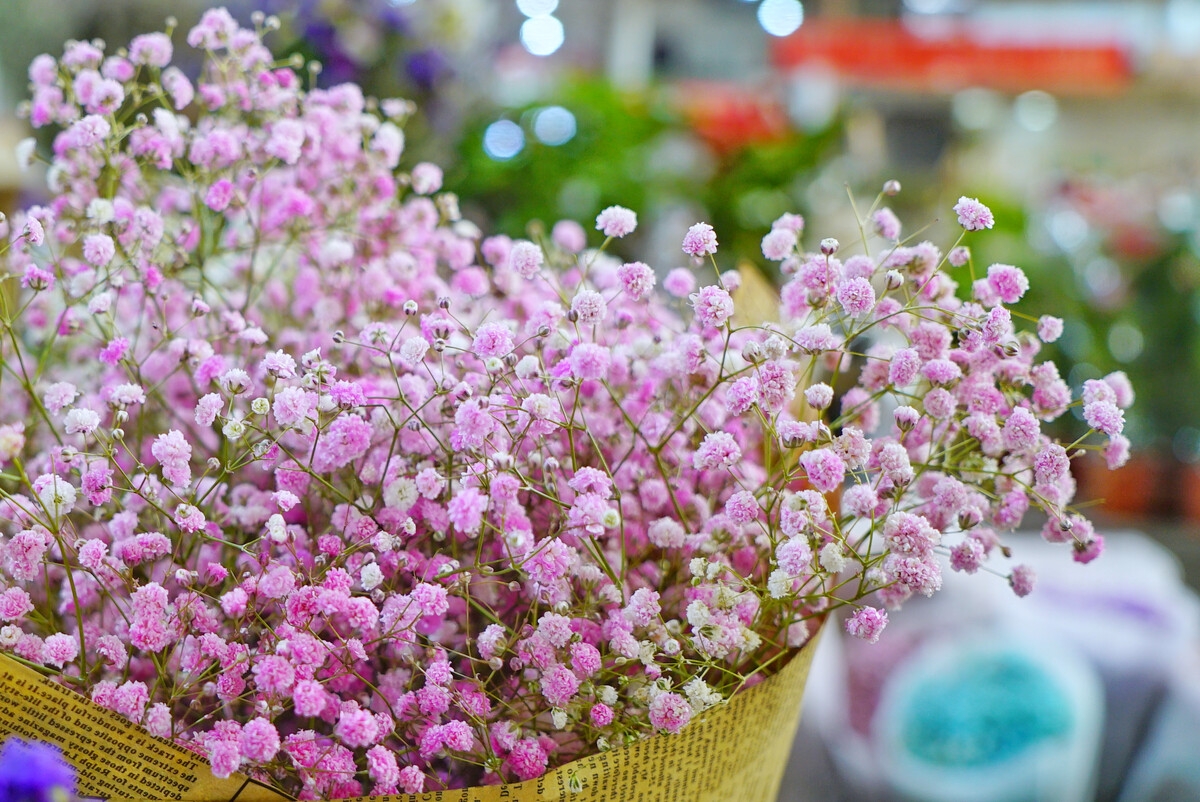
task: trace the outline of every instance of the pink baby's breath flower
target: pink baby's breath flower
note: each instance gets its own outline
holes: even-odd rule
[[[52,414],[56,414],[69,405],[78,397],[78,390],[74,385],[68,382],[58,382],[47,387],[43,395],[43,403]]]
[[[164,434],[159,435],[151,447],[152,454],[161,464],[164,478],[173,485],[179,487],[185,487],[191,482],[191,472],[189,463],[192,453],[191,446],[183,434],[177,430],[172,430]]]
[[[129,59],[135,64],[141,64],[159,68],[167,66],[171,61],[173,50],[170,38],[165,33],[151,33],[135,36],[129,47]]]
[[[780,568],[792,577],[806,575],[810,570],[813,553],[805,538],[801,537],[794,537],[781,542],[776,549],[776,560]]]
[[[415,765],[411,765],[401,769],[399,785],[404,792],[410,794],[418,794],[423,791],[425,783],[425,778],[423,773],[419,766]],[[533,777],[540,776],[540,773],[536,773],[525,779],[532,779]],[[545,760],[544,753],[543,754],[543,760]]]
[[[22,275],[21,284],[22,288],[32,289],[36,292],[41,292],[51,289],[56,284],[56,277],[54,273],[32,264],[26,267]]]
[[[1125,409],[1131,406],[1134,402],[1135,394],[1131,383],[1127,375],[1122,371],[1116,371],[1105,376],[1103,380],[1113,391],[1115,395],[1114,403],[1120,408]]]
[[[1106,400],[1100,400],[1084,406],[1084,418],[1088,425],[1094,429],[1111,437],[1121,435],[1124,425],[1124,413],[1116,404]]]
[[[191,82],[181,70],[176,67],[168,67],[163,73],[161,81],[164,89],[172,100],[173,107],[178,111],[182,110],[191,104],[195,96],[195,91]]]
[[[947,255],[947,260],[950,265],[954,267],[961,267],[967,264],[970,259],[970,250],[964,246],[955,246]]]
[[[888,617],[886,611],[871,607],[864,607],[856,611],[853,616],[846,620],[845,625],[846,632],[852,636],[873,643],[877,642],[888,622]]]
[[[602,232],[607,237],[621,238],[633,232],[637,225],[637,217],[635,212],[620,206],[610,206],[603,210],[596,218],[596,229]]]
[[[622,265],[618,270],[618,277],[626,292],[635,300],[640,300],[652,291],[656,281],[654,272],[649,266],[641,262],[633,262]]]
[[[700,446],[693,455],[693,465],[698,470],[711,470],[731,467],[739,461],[742,453],[734,437],[727,432],[715,432],[706,435]]]
[[[44,229],[40,221],[32,217],[26,221],[25,227],[22,233],[23,238],[31,245],[35,246],[39,246],[43,244],[45,236]]]
[[[552,240],[561,248],[569,253],[580,253],[586,246],[586,233],[580,224],[572,220],[559,220],[554,226],[551,233]]]
[[[958,401],[952,393],[942,387],[935,387],[926,394],[924,401],[925,412],[935,419],[943,421],[951,418],[958,406]]]
[[[351,747],[361,748],[373,745],[379,739],[378,726],[374,716],[370,711],[361,709],[356,705],[343,707],[334,732],[341,741]]]
[[[571,308],[580,323],[586,325],[597,325],[604,321],[607,314],[607,305],[602,295],[596,291],[584,289],[578,292],[572,300]]]
[[[516,272],[524,278],[531,279],[538,274],[544,263],[544,258],[541,248],[531,242],[525,241],[519,241],[513,245],[509,255],[509,263]]]
[[[196,532],[204,527],[206,522],[206,518],[201,510],[194,506],[189,504],[181,504],[176,507],[174,519],[177,526],[185,532],[190,533]]]
[[[115,254],[115,246],[112,238],[104,234],[93,234],[85,237],[83,247],[84,259],[94,266],[101,267],[108,265]]]
[[[437,165],[427,162],[421,162],[414,166],[411,173],[411,178],[413,191],[422,195],[430,195],[441,189],[443,180],[443,172]]]
[[[601,345],[593,343],[582,343],[573,349],[569,358],[572,374],[579,379],[601,379],[605,377],[611,363],[611,355],[609,349]]]
[[[560,664],[556,664],[543,673],[541,681],[541,693],[548,703],[554,707],[566,707],[578,691],[579,681],[571,670]]]
[[[796,246],[797,238],[795,231],[785,228],[776,228],[762,238],[761,247],[763,255],[768,259],[774,261],[782,261],[790,255]]]
[[[1004,303],[1013,304],[1020,300],[1029,287],[1029,282],[1024,272],[1019,268],[1010,265],[994,264],[988,267],[987,282]]]
[[[602,703],[597,703],[590,708],[589,713],[589,717],[593,725],[598,728],[603,728],[608,726],[614,721],[614,712],[610,707]]]
[[[976,231],[993,228],[994,218],[990,209],[976,199],[962,196],[952,210],[957,214],[959,224],[967,231]]]
[[[116,337],[108,342],[98,355],[100,361],[112,366],[116,366],[119,362],[127,353],[129,346],[129,341],[123,337]]]
[[[789,213],[784,213],[772,223],[772,230],[784,229],[792,232],[798,236],[804,231],[805,225],[805,219],[800,215]]]
[[[836,294],[838,301],[847,315],[858,318],[868,315],[875,306],[876,296],[874,289],[868,280],[862,277],[850,279],[839,286]]]
[[[473,488],[469,488],[456,495],[450,502],[448,506],[449,520],[459,531],[471,533],[478,532],[482,524],[484,513],[487,507],[487,498]]]
[[[806,452],[800,457],[809,481],[818,491],[825,493],[832,492],[841,486],[844,480],[846,467],[844,461],[831,449],[824,448]]]
[[[875,230],[882,238],[894,241],[899,240],[901,229],[901,225],[900,221],[893,211],[886,206],[877,210],[872,217],[872,222]]]
[[[318,682],[311,680],[301,680],[295,684],[292,694],[293,704],[298,715],[309,717],[319,715],[324,709],[326,705],[327,694]]]
[[[1111,436],[1103,451],[1107,466],[1111,470],[1115,470],[1125,465],[1128,461],[1130,454],[1130,440],[1121,434]]]
[[[218,415],[224,407],[224,401],[221,396],[215,393],[210,393],[200,398],[197,402],[194,413],[194,419],[198,425],[207,427],[212,425]]]
[[[665,290],[672,295],[679,298],[687,297],[695,290],[696,280],[692,271],[686,268],[675,268],[668,273],[663,284]]]
[[[660,594],[647,588],[639,588],[630,597],[628,605],[623,610],[623,616],[635,626],[647,626],[653,621],[657,619],[661,610],[660,603]]]
[[[374,746],[367,751],[367,760],[368,774],[375,783],[374,795],[380,795],[395,792],[387,789],[396,789],[400,781],[401,773],[396,760],[395,754],[389,749],[381,745]]]
[[[234,196],[234,185],[227,179],[223,178],[214,182],[205,193],[205,206],[217,212],[223,212],[228,208]]]
[[[1062,335],[1064,328],[1064,321],[1060,318],[1055,317],[1048,315],[1043,315],[1038,322],[1038,335],[1041,340],[1046,343],[1052,343],[1058,340]]]
[[[7,622],[19,621],[35,609],[28,593],[21,588],[11,587],[0,594],[0,620]]]
[[[484,323],[476,331],[472,346],[472,350],[480,357],[502,357],[511,352],[513,348],[512,336],[506,327],[499,323]]]
[[[716,285],[706,285],[697,293],[691,294],[690,299],[695,311],[697,319],[703,326],[716,328],[722,326],[732,315],[734,311],[734,303],[728,292],[724,289]]]
[[[921,360],[917,350],[912,348],[903,348],[896,351],[891,358],[889,369],[889,382],[898,387],[904,387],[910,385],[917,377],[921,367]]]
[[[1035,480],[1038,485],[1045,486],[1054,485],[1064,477],[1069,471],[1070,463],[1066,450],[1060,445],[1055,442],[1047,445],[1038,452],[1034,460]]]
[[[1009,583],[1014,593],[1019,597],[1024,597],[1029,595],[1033,591],[1036,580],[1036,573],[1032,568],[1026,565],[1017,565],[1012,571],[1009,577]]]
[[[239,745],[241,755],[248,760],[261,763],[266,763],[272,760],[278,752],[281,744],[278,732],[273,724],[266,719],[259,717],[250,720],[244,725],[240,734]]]
[[[706,223],[696,223],[689,229],[683,240],[682,249],[685,253],[698,258],[708,254],[715,254],[717,250],[717,240],[713,227]]]
[[[524,781],[533,779],[542,775],[545,772],[549,757],[537,739],[525,738],[515,744],[507,757],[506,762],[518,779]]]
[[[1083,564],[1087,564],[1098,558],[1103,553],[1105,545],[1103,536],[1094,532],[1087,535],[1084,539],[1074,541],[1073,559],[1077,562]]]
[[[668,692],[659,694],[651,703],[649,709],[649,716],[651,724],[657,729],[670,733],[677,733],[690,722],[692,715],[692,708],[685,698],[675,693]]]
[[[981,566],[986,556],[985,547],[979,539],[969,536],[951,548],[950,555],[950,563],[953,570],[973,575]]]
[[[64,432],[68,434],[74,434],[78,433],[88,435],[94,432],[100,425],[100,417],[95,411],[84,408],[76,408],[69,411],[64,419]]]
[[[921,374],[933,385],[950,385],[962,378],[962,372],[958,365],[949,359],[933,359],[925,363],[921,370]]]

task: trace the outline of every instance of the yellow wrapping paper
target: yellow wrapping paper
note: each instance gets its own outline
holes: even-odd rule
[[[537,779],[518,784],[362,798],[356,802],[688,802],[774,802],[799,718],[802,696],[816,644],[814,639],[777,675],[699,715],[678,735],[659,735],[631,745],[573,761]],[[290,797],[237,775],[223,780],[215,778],[201,756],[147,733],[119,715],[5,657],[0,659],[0,741],[10,735],[57,744],[78,772],[78,793],[119,802],[276,802]]]

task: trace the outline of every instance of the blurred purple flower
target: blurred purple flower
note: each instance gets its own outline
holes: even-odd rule
[[[57,802],[74,798],[75,773],[72,767],[65,761],[59,748],[48,743],[32,743],[11,737],[0,748],[0,800],[7,802]]]
[[[428,48],[409,54],[405,60],[405,66],[409,77],[420,90],[428,92],[432,90],[436,84],[449,70],[449,65],[444,55],[439,50]]]

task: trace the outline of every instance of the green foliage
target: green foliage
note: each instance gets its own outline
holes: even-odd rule
[[[489,229],[521,237],[529,220],[540,220],[548,225],[561,218],[577,219],[587,227],[601,209],[614,204],[637,210],[643,224],[673,203],[699,205],[718,234],[723,251],[754,257],[759,251],[759,240],[781,213],[803,211],[802,190],[808,173],[835,150],[841,131],[836,125],[814,136],[793,132],[780,141],[750,144],[726,155],[717,155],[692,132],[682,117],[659,93],[623,93],[599,78],[577,77],[564,83],[552,98],[503,115],[521,125],[526,135],[524,150],[508,161],[493,160],[482,147],[485,128],[499,117],[495,112],[481,114],[469,127],[461,145],[457,164],[447,175],[447,186],[463,198],[466,211],[487,221]],[[536,111],[548,105],[560,105],[575,114],[578,134],[564,145],[552,146],[539,142],[532,131]]]

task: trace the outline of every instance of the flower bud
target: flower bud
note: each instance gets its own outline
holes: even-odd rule
[[[893,291],[900,288],[904,282],[904,277],[897,269],[891,269],[887,271],[885,278],[886,282],[886,287],[888,291]]]
[[[836,238],[826,238],[821,240],[820,245],[821,253],[828,256],[834,254],[838,251],[840,244]]]
[[[418,305],[416,301],[411,299],[406,301],[405,302],[402,307],[404,314],[411,317],[417,314],[418,310]]]
[[[892,179],[885,182],[883,186],[883,194],[890,196],[896,196],[901,190],[901,185],[899,181],[894,179]]]
[[[437,306],[441,309],[445,310],[450,308],[451,302],[449,296],[439,296],[437,300]]]

